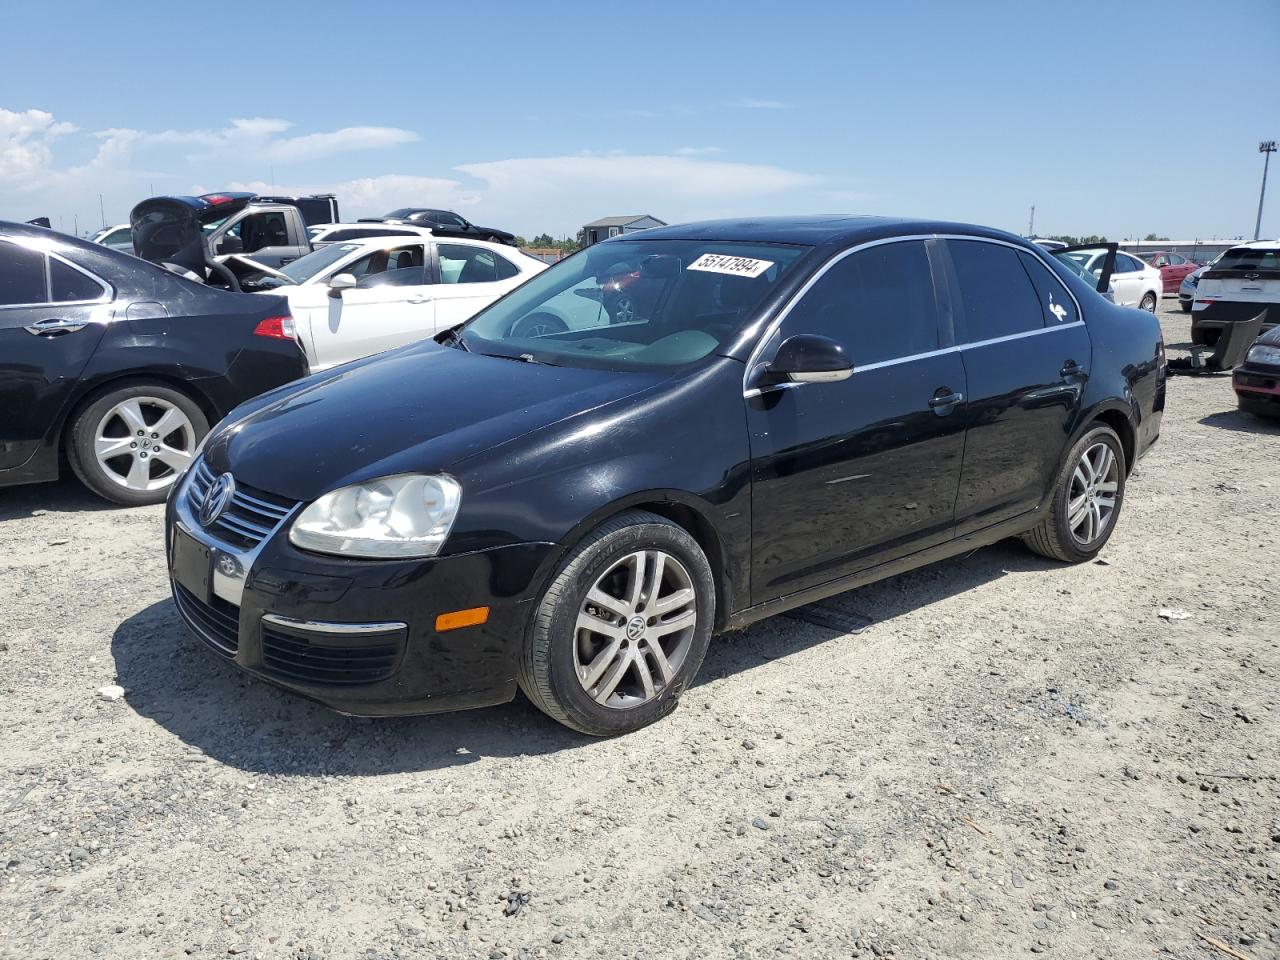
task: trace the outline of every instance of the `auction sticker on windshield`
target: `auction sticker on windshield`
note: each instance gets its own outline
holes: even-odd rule
[[[687,270],[694,270],[754,278],[758,277],[775,264],[771,261],[721,254],[706,253],[701,256],[688,266]]]

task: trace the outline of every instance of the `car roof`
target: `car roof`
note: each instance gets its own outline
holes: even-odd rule
[[[971,224],[908,218],[850,215],[819,215],[710,220],[658,227],[619,236],[602,242],[615,243],[621,240],[682,239],[767,242],[825,246],[843,246],[896,236],[947,234],[969,235],[1016,242],[1021,246],[1034,246],[1022,237],[993,228]]]
[[[1280,250],[1280,240],[1260,240],[1258,241],[1244,242],[1237,244],[1229,249],[1247,249],[1270,250]]]
[[[366,229],[396,231],[404,231],[400,236],[416,234],[426,236],[432,235],[430,228],[420,226],[413,224],[397,224],[378,221],[365,221],[361,222],[320,224],[308,229],[319,229],[327,231],[333,229]]]
[[[57,246],[63,246],[95,254],[105,249],[100,245],[53,229],[20,223],[0,220],[0,234],[12,237],[21,237],[53,244]],[[116,228],[111,226],[108,231]],[[103,232],[99,230],[95,234]]]

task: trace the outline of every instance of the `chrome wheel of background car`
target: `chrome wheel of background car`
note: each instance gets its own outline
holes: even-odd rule
[[[1107,530],[1114,516],[1119,485],[1119,462],[1108,443],[1097,442],[1086,449],[1072,474],[1067,501],[1068,524],[1075,540],[1086,547],[1100,538]]]
[[[1156,310],[1157,299],[1155,295],[1148,292],[1143,298],[1140,304],[1141,309],[1154,313]]]
[[[633,301],[630,297],[625,296],[618,299],[615,303],[613,321],[616,323],[629,323],[635,321],[635,309]]]
[[[196,431],[187,415],[175,405],[161,398],[141,396],[124,400],[109,409],[99,421],[94,434],[94,453],[103,473],[116,484],[135,491],[151,491],[162,489],[172,483],[192,459],[197,443]]]
[[[575,624],[574,651],[576,676],[583,689],[599,704],[616,709],[634,708],[655,699],[675,677],[689,653],[697,616],[696,592],[688,571],[677,558],[661,550],[649,549],[628,554],[609,567],[596,581],[583,600]]]

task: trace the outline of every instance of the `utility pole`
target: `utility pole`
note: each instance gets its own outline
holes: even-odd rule
[[[105,216],[103,201],[103,197],[101,193],[99,193],[100,209],[100,213],[103,229],[107,228],[107,224]]]
[[[1035,237],[1034,227],[1035,205],[1033,204],[1030,209],[1030,218],[1028,232],[1028,237]]]
[[[1267,175],[1268,171],[1270,154],[1277,151],[1277,140],[1259,142],[1258,150],[1264,154],[1264,169],[1260,194],[1254,237],[1255,242],[1260,238],[1260,234]]]

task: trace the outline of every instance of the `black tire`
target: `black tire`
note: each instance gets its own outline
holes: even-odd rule
[[[570,553],[544,591],[525,640],[518,680],[522,691],[544,714],[577,731],[594,736],[612,736],[632,732],[658,720],[673,710],[698,671],[710,641],[715,614],[715,588],[711,568],[699,544],[683,528],[655,514],[632,510],[601,524]],[[592,698],[579,681],[575,664],[576,627],[579,610],[598,579],[627,555],[650,549],[662,551],[681,562],[695,592],[693,603],[697,615],[686,655],[668,683],[651,700],[627,709],[604,706]]]
[[[1240,411],[1251,415],[1255,417],[1273,422],[1280,420],[1280,404],[1266,400],[1256,400],[1238,396],[1238,406]]]
[[[1127,466],[1123,446],[1114,430],[1096,421],[1074,444],[1057,477],[1047,514],[1038,526],[1022,535],[1022,539],[1033,552],[1052,559],[1070,563],[1081,563],[1093,559],[1106,544],[1118,521],[1123,504],[1127,474]],[[1068,500],[1071,489],[1072,477],[1084,454],[1100,441],[1110,447],[1118,465],[1114,509],[1101,535],[1084,545],[1074,535],[1068,522]]]
[[[534,337],[557,333],[567,332],[568,328],[564,321],[552,314],[544,312],[539,312],[522,317],[512,325],[510,336],[517,337]]]
[[[1211,346],[1216,344],[1221,334],[1221,330],[1217,328],[1212,328],[1198,327],[1193,324],[1191,331],[1191,340],[1193,344]]]
[[[178,408],[188,419],[194,434],[192,451],[209,431],[209,424],[199,406],[186,394],[172,387],[151,381],[132,380],[111,385],[87,400],[72,417],[66,434],[65,445],[68,460],[75,474],[87,488],[107,500],[123,506],[139,506],[164,502],[172,482],[151,490],[133,490],[120,485],[110,477],[95,455],[95,432],[101,421],[113,407],[125,400],[155,398]]]
[[[1144,295],[1139,304],[1139,308],[1151,313],[1155,313],[1157,309],[1158,297],[1153,293],[1149,292]]]

